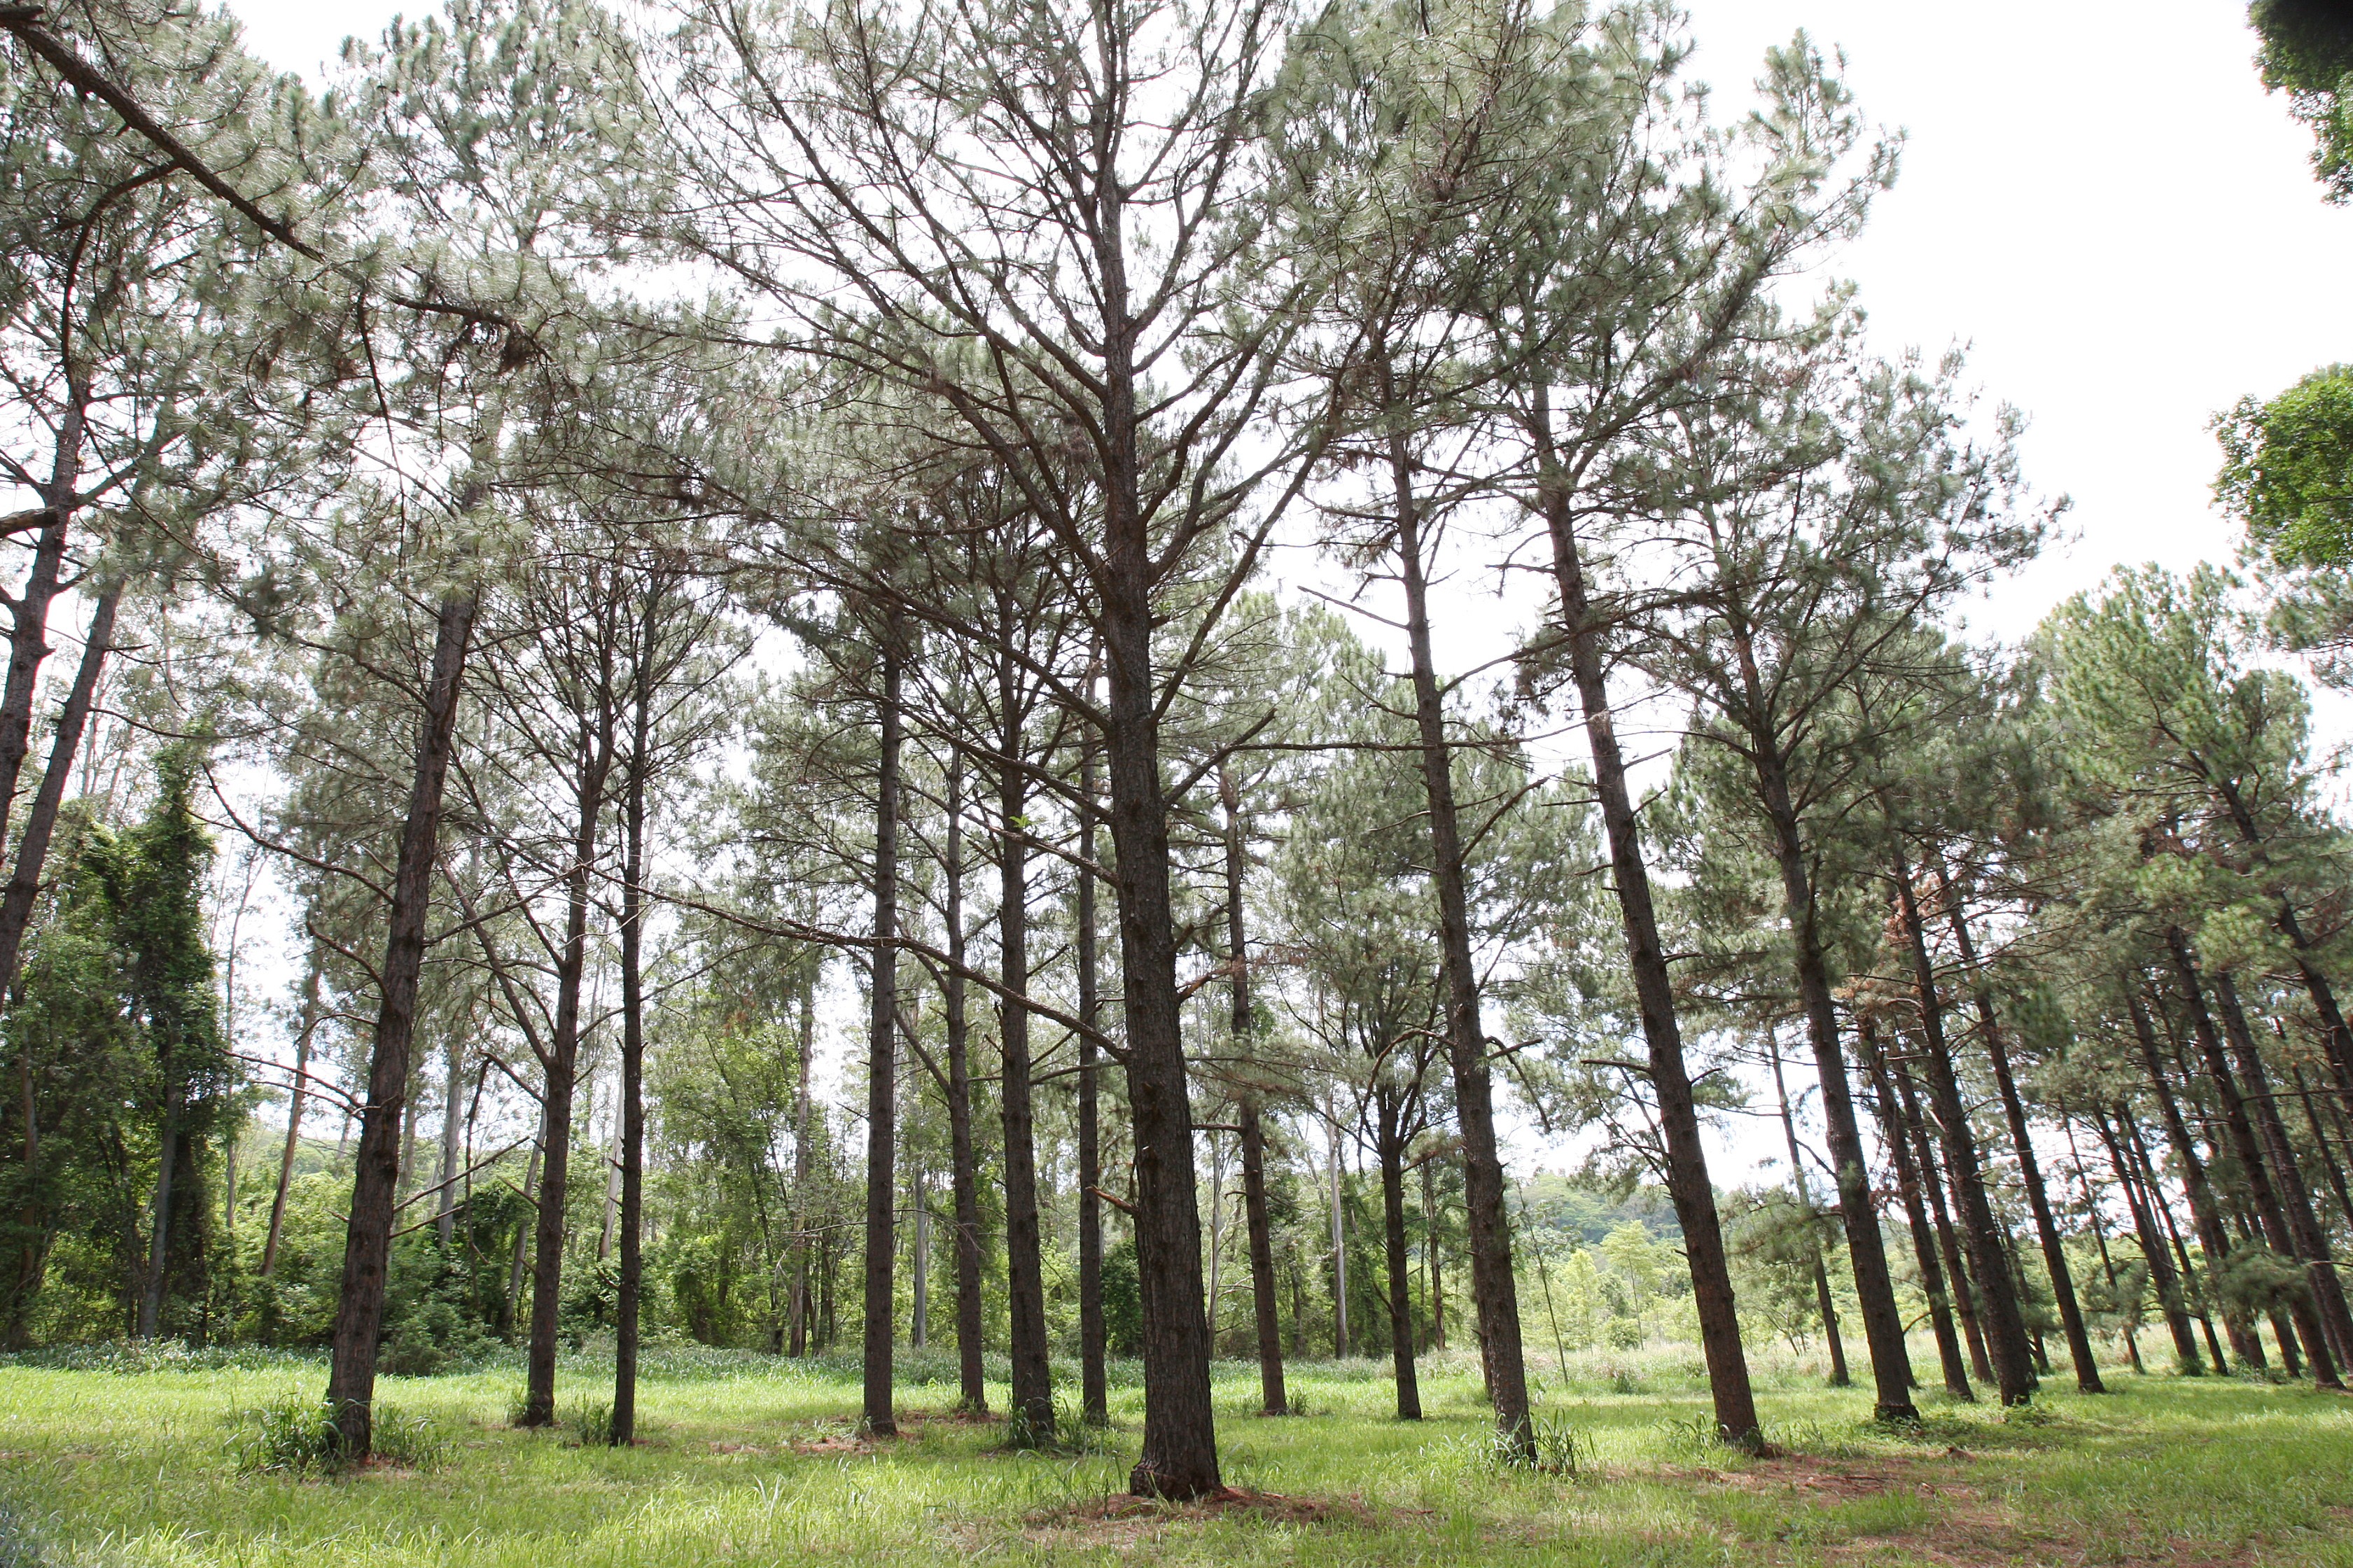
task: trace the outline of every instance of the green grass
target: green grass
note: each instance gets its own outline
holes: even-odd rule
[[[448,1446],[440,1463],[329,1479],[239,1468],[237,1414],[317,1394],[321,1369],[293,1361],[221,1365],[129,1359],[110,1369],[0,1365],[0,1566],[79,1563],[597,1568],[609,1564],[1171,1563],[1345,1564],[1692,1564],[2244,1563],[2353,1564],[2353,1401],[2255,1383],[2114,1375],[2111,1397],[2046,1396],[2032,1421],[2006,1421],[1997,1410],[1934,1402],[1917,1431],[1873,1427],[1864,1392],[1826,1390],[1789,1367],[1767,1375],[1760,1403],[1783,1458],[1750,1461],[1697,1439],[1706,1401],[1687,1352],[1588,1359],[1548,1378],[1542,1409],[1580,1436],[1588,1472],[1576,1479],[1495,1472],[1481,1463],[1479,1385],[1459,1359],[1429,1366],[1423,1424],[1395,1423],[1387,1380],[1371,1363],[1292,1369],[1309,1416],[1257,1419],[1253,1368],[1219,1367],[1220,1440],[1228,1484],[1279,1500],[1211,1510],[1099,1506],[1123,1489],[1141,1424],[1141,1390],[1116,1386],[1108,1453],[1008,1454],[999,1427],[945,1419],[954,1387],[934,1381],[902,1390],[907,1436],[873,1448],[854,1442],[858,1386],[839,1363],[807,1371],[756,1357],[658,1356],[640,1394],[643,1445],[621,1452],[502,1425],[519,1380],[512,1370],[384,1383],[379,1402],[433,1423]],[[560,1409],[607,1397],[596,1364],[566,1364]]]

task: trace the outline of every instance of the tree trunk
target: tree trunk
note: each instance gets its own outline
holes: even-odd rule
[[[1398,1419],[1419,1421],[1422,1417],[1418,1381],[1410,1294],[1410,1257],[1406,1230],[1403,1178],[1404,1139],[1398,1128],[1399,1113],[1393,1106],[1382,1107],[1378,1152],[1383,1195],[1388,1304]]]
[[[2254,1130],[2203,996],[2203,979],[2184,935],[2177,926],[2166,929],[2168,947],[2182,987],[2184,1000],[2232,1147],[2242,1168],[2259,1235],[2279,1254],[2293,1258],[2300,1257]],[[2327,1331],[2311,1300],[2299,1300],[2291,1304],[2293,1321],[2317,1384],[2326,1387],[2340,1387],[2329,1350]],[[2284,1354],[2289,1342],[2282,1335]]]
[[[121,588],[110,584],[95,603],[76,675],[58,718],[49,756],[19,842],[5,892],[0,892],[0,1000],[13,1000],[25,937],[37,901],[55,824],[87,725],[103,666],[111,648]],[[23,1307],[38,1289],[47,1257],[47,1226],[43,1224],[38,1183],[40,1139],[35,1066],[29,1047],[17,1050],[23,1161],[28,1196],[19,1219],[26,1238],[20,1262],[16,1316],[10,1326],[12,1344],[21,1332]]]
[[[463,1029],[452,1029],[444,1049],[444,1089],[435,1199],[436,1236],[445,1250],[453,1244],[463,1120],[459,1108],[462,1099],[465,1067],[466,1035]]]
[[[1970,1268],[1978,1290],[1980,1325],[2001,1403],[2010,1406],[2027,1402],[2037,1387],[2022,1314],[2008,1265],[2006,1246],[1987,1194],[1978,1152],[1944,1033],[1943,1016],[1908,865],[1892,819],[1888,824],[1888,841],[1898,897],[1900,920],[1911,952],[1933,1111],[1946,1152],[1945,1164],[1957,1197]]]
[[[136,1320],[136,1338],[153,1341],[160,1331],[162,1310],[166,1292],[171,1212],[175,1168],[179,1153],[181,1091],[172,1080],[173,1066],[167,1058],[159,1065],[164,1080],[158,1151],[158,1170],[153,1191],[149,1254]]]
[[[278,1256],[307,1095],[308,1073],[312,1040],[319,1019],[320,950],[314,942],[304,980],[297,1041],[297,1054],[290,1096],[288,1128],[259,1273],[265,1278],[272,1274]]]
[[[1836,1311],[1819,1236],[1812,1230],[1816,1216],[1803,1171],[1802,1153],[1797,1134],[1778,1043],[1768,1028],[1767,1040],[1797,1200],[1807,1222],[1811,1250],[1811,1268],[1820,1313],[1831,1362],[1831,1386],[1848,1387],[1851,1382]]]
[[[1782,742],[1765,715],[1746,627],[1736,625],[1736,637],[1747,686],[1744,721],[1760,802],[1771,826],[1795,955],[1799,993],[1818,1069],[1826,1141],[1833,1169],[1858,1304],[1873,1363],[1877,1420],[1912,1420],[1917,1415],[1910,1394],[1914,1381],[1853,1107],[1819,925],[1813,882],[1788,783]]]
[[[525,1405],[517,1425],[533,1428],[555,1424],[555,1381],[572,1129],[580,1036],[581,1004],[587,963],[587,931],[593,890],[592,879],[617,739],[609,690],[597,692],[598,711],[591,715],[575,784],[578,813],[565,876],[566,923],[556,972],[556,1002],[543,1075],[541,1140],[543,1164],[535,1234]]]
[[[1348,1290],[1345,1222],[1343,1189],[1340,1130],[1336,1117],[1327,1115],[1327,1158],[1329,1169],[1329,1226],[1332,1242],[1334,1319],[1334,1358],[1345,1360],[1351,1348],[1347,1308]]]
[[[650,770],[654,701],[652,662],[662,592],[659,583],[649,585],[635,659],[631,744],[625,774],[623,810],[624,860],[619,925],[619,965],[623,1033],[620,1067],[619,1272],[616,1305],[615,1392],[610,1415],[610,1444],[619,1447],[634,1444],[640,1309],[643,1277],[642,1235],[645,1121],[643,1085],[645,1039],[641,950],[644,900],[646,795]]]
[[[1149,548],[1136,498],[1137,473],[1116,473],[1106,486],[1108,565],[1101,580],[1108,716],[1105,754],[1119,910],[1128,1088],[1134,1157],[1134,1228],[1142,1302],[1145,1417],[1141,1455],[1130,1476],[1134,1492],[1182,1501],[1220,1490],[1210,1386],[1210,1348],[1202,1297],[1201,1236],[1196,1185],[1190,1100],[1177,989],[1167,815],[1160,770],[1156,684],[1152,668],[1153,616]],[[1114,376],[1113,421],[1128,437],[1108,442],[1115,452],[1133,453],[1133,382]]]
[[[510,1270],[503,1300],[502,1331],[511,1342],[514,1333],[522,1283],[532,1227],[530,1224],[519,1223],[510,1261]],[[528,1153],[522,1196],[535,1216],[541,1148],[534,1139]]]
[[[789,1354],[797,1359],[807,1353],[813,1312],[811,1291],[811,1232],[808,1194],[811,1173],[810,1123],[811,1116],[810,1072],[815,1034],[815,994],[818,979],[818,964],[807,953],[800,956],[801,972],[796,978],[800,1013],[796,1050],[796,1091],[794,1104],[794,1158],[789,1218],[794,1275],[786,1311]]]
[[[1099,1050],[1092,1032],[1100,1026],[1096,882],[1096,773],[1092,739],[1082,742],[1080,779],[1081,808],[1080,867],[1076,878],[1075,944],[1080,1034],[1077,1117],[1079,1306],[1082,1420],[1094,1426],[1107,1426],[1106,1331],[1102,1288],[1103,1250],[1098,1075]],[[977,1247],[974,1252],[974,1322],[978,1321]]]
[[[2079,1393],[2105,1393],[2072,1279],[2072,1273],[2042,1178],[2022,1100],[2017,1089],[2006,1043],[1996,1016],[1992,996],[1978,968],[1964,908],[1957,891],[1940,868],[1937,872],[1964,973],[1977,977],[1972,991],[1982,1039],[1989,1059],[2077,1379]]]
[[[2330,1145],[2330,1136],[2315,1100],[2315,1093],[2300,1065],[2291,1058],[2286,1059],[2295,1097],[2303,1110],[2314,1148],[2314,1152],[2337,1205],[2338,1212],[2353,1224],[2353,1192],[2348,1191],[2342,1167]]]
[[[1652,1091],[1657,1102],[1666,1182],[1681,1226],[1719,1437],[1745,1447],[1763,1443],[1692,1085],[1683,1051],[1668,964],[1659,931],[1626,767],[1607,692],[1607,624],[1591,607],[1567,486],[1553,454],[1547,405],[1539,388],[1531,431],[1540,466],[1540,506],[1546,524],[1572,673],[1579,698],[1647,1055]]]
[[[1025,742],[1015,667],[1008,649],[1000,656],[998,674],[1001,759],[998,765],[999,958],[1002,984],[998,1009],[1002,1068],[1000,1092],[1011,1376],[1009,1436],[1017,1447],[1050,1443],[1054,1430],[1038,1201],[1028,1008],[1022,1000],[1030,980],[1028,944]],[[998,626],[1009,642],[1012,633],[1010,596],[999,591]]]
[[[5,892],[0,892],[0,996],[13,994],[21,959],[23,941],[37,901],[56,821],[93,705],[103,666],[111,650],[113,631],[121,589],[111,584],[99,595],[85,637],[83,653],[58,719],[47,762],[26,822]],[[0,827],[5,827],[6,801],[0,798]]]
[[[1532,1457],[1534,1439],[1503,1170],[1493,1121],[1492,1083],[1470,925],[1465,867],[1440,689],[1434,672],[1419,510],[1401,430],[1389,437],[1397,548],[1405,592],[1420,759],[1428,806],[1446,1000],[1444,1034],[1450,1053],[1463,1160],[1474,1299],[1482,1331],[1482,1362],[1498,1432],[1514,1457]]]
[[[1912,1150],[1914,1134],[1906,1107],[1899,1100],[1878,1042],[1875,1022],[1865,1013],[1858,1017],[1857,1041],[1872,1084],[1883,1142],[1895,1168],[1900,1196],[1905,1206],[1947,1391],[1957,1399],[1975,1402],[1963,1348],[1953,1318],[1945,1273],[1939,1258],[1936,1237],[1928,1216],[1919,1169]]]
[[[864,1266],[862,1427],[871,1436],[895,1436],[893,1360],[895,1231],[896,1079],[897,861],[902,733],[900,630],[895,615],[884,632],[881,656],[882,688],[877,711],[879,740],[873,875],[873,942],[870,984],[868,1128]]]
[[[447,770],[455,744],[455,723],[464,666],[478,601],[470,594],[454,593],[440,604],[410,799],[396,862],[379,1010],[372,1044],[367,1100],[362,1116],[327,1392],[346,1457],[364,1458],[372,1445],[372,1404],[397,1179],[397,1138],[409,1081],[415,1018]]]
[[[49,610],[61,589],[69,528],[84,428],[79,396],[67,412],[58,435],[51,485],[42,497],[47,518],[38,533],[27,578],[14,598],[0,596],[10,615],[9,657],[5,683],[0,683],[0,839],[4,841],[24,764],[29,752],[40,668],[50,650],[47,641]],[[111,598],[120,589],[109,589],[98,606],[108,621],[109,639],[95,639],[102,650],[111,638]]]
[[[952,752],[947,764],[944,880],[948,967],[943,981],[947,1062],[947,1106],[950,1126],[956,1289],[955,1308],[960,1377],[959,1408],[975,1416],[987,1412],[987,1398],[983,1356],[983,1253],[980,1231],[979,1186],[972,1121],[963,900],[962,758]]]
[[[1238,787],[1229,770],[1220,770],[1220,795],[1226,817],[1225,862],[1230,962],[1232,965],[1231,1019],[1236,1051],[1245,1078],[1237,1098],[1244,1213],[1261,1387],[1261,1415],[1288,1415],[1264,1168],[1264,1137],[1257,1084],[1246,1078],[1256,1067],[1254,1022],[1245,921],[1245,850]]]

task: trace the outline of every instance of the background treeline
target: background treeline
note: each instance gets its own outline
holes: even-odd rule
[[[2010,647],[1963,637],[1962,615],[2036,556],[2058,512],[2018,471],[2018,416],[1973,392],[1958,356],[1881,355],[1831,266],[1896,168],[1828,59],[1800,37],[1732,108],[1697,90],[1679,16],[1658,4],[846,5],[807,13],[688,0],[617,16],[583,0],[462,0],[353,47],[323,95],[255,63],[227,20],[172,0],[0,11],[0,315],[15,565],[0,721],[8,1096],[0,1104],[0,1330],[18,1348],[128,1335],[326,1346],[340,1441],[365,1452],[375,1380],[523,1348],[522,1424],[555,1421],[560,1349],[611,1344],[613,1440],[632,1436],[639,1346],[663,1338],[859,1360],[868,1428],[891,1433],[900,1347],[954,1349],[963,1403],[1035,1445],[1105,1416],[1110,1358],[1135,1357],[1146,1396],[1137,1489],[1188,1497],[1219,1485],[1209,1359],[1250,1357],[1279,1415],[1286,1357],[1383,1355],[1410,1419],[1423,1353],[1477,1355],[1506,1458],[1533,1455],[1532,1379],[1573,1351],[1694,1341],[1725,1441],[1760,1443],[1747,1357],[1780,1339],[1905,1419],[1923,1384],[2019,1403],[2056,1369],[2093,1391],[2107,1361],[2340,1380],[2353,1332],[2333,1256],[2349,1231],[2347,838],[2288,652],[2345,646],[2345,495],[2302,392],[2231,416],[2222,494],[2250,518],[2249,572],[2122,570]],[[1786,1154],[1747,1191],[1711,1176],[1703,1125],[1741,1115]],[[1519,1127],[1591,1151],[1576,1182],[1504,1171]]]

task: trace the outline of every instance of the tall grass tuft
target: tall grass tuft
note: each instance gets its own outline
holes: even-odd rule
[[[229,1449],[239,1469],[253,1473],[336,1474],[351,1468],[353,1458],[346,1449],[332,1402],[290,1391],[271,1402],[234,1414]],[[372,1418],[372,1458],[375,1462],[408,1468],[426,1468],[446,1459],[451,1444],[429,1418],[378,1404]]]

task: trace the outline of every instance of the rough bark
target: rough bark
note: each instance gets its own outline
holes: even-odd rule
[[[1937,1238],[1939,1253],[1950,1288],[1952,1301],[1969,1355],[1971,1371],[1978,1383],[1998,1384],[1978,1314],[1975,1293],[1947,1203],[1948,1185],[1936,1160],[1929,1119],[1921,1112],[1914,1085],[1907,1072],[1898,1066],[1894,1074],[1910,1132],[1914,1154]]]
[[[1975,1402],[1964,1350],[1957,1331],[1936,1238],[1927,1213],[1920,1171],[1913,1153],[1914,1132],[1906,1107],[1898,1096],[1879,1044],[1874,1021],[1867,1014],[1858,1018],[1857,1043],[1872,1084],[1883,1142],[1893,1162],[1914,1245],[1915,1261],[1926,1297],[1947,1391],[1958,1399]]]
[[[643,1278],[642,1237],[645,1110],[643,1099],[644,1007],[641,959],[644,894],[646,794],[651,760],[653,693],[650,681],[659,590],[649,591],[638,638],[632,707],[633,731],[623,786],[623,880],[619,924],[619,975],[623,1026],[619,1084],[621,1131],[618,1230],[619,1273],[616,1304],[615,1392],[610,1415],[610,1443],[617,1447],[634,1444],[640,1307]]]
[[[1079,1306],[1082,1420],[1094,1426],[1107,1426],[1106,1329],[1103,1295],[1102,1174],[1099,1117],[1099,1048],[1092,1034],[1100,1026],[1095,816],[1097,781],[1092,739],[1082,749],[1080,777],[1081,809],[1080,867],[1077,874],[1074,946],[1078,990],[1078,1018],[1082,1026],[1078,1047],[1077,1116]],[[977,1322],[977,1250],[975,1247],[975,1319]]]
[[[365,1457],[372,1446],[372,1405],[398,1167],[397,1140],[409,1079],[417,1002],[447,771],[455,744],[455,720],[477,601],[471,594],[453,593],[440,604],[406,816],[396,860],[378,1014],[372,1041],[367,1099],[363,1109],[327,1393],[347,1456]]]
[[[1465,866],[1441,692],[1435,675],[1427,598],[1422,524],[1401,433],[1391,438],[1390,459],[1398,556],[1404,584],[1420,762],[1427,801],[1446,1005],[1444,1033],[1451,1059],[1463,1162],[1474,1301],[1482,1332],[1482,1360],[1498,1432],[1514,1455],[1533,1453],[1533,1430],[1503,1170],[1493,1120],[1492,1082],[1469,918]]]
[[[896,990],[899,875],[897,864],[902,725],[901,652],[894,618],[881,648],[881,689],[877,706],[879,748],[874,827],[872,948],[870,986],[868,1120],[864,1267],[862,1427],[873,1436],[895,1436],[893,1362],[895,1229],[896,1083]]]
[[[1831,1157],[1856,1294],[1873,1364],[1875,1417],[1883,1420],[1911,1420],[1917,1415],[1911,1395],[1913,1376],[1851,1091],[1819,924],[1813,879],[1788,776],[1784,742],[1767,719],[1746,631],[1740,627],[1736,636],[1746,684],[1744,719],[1758,796],[1772,832],[1795,956],[1799,994],[1818,1071],[1826,1144]]]
[[[1752,1447],[1762,1440],[1715,1198],[1641,841],[1640,829],[1607,690],[1607,626],[1590,603],[1567,489],[1551,448],[1549,411],[1539,395],[1533,424],[1540,468],[1539,501],[1551,545],[1562,625],[1587,737],[1659,1120],[1667,1186],[1681,1226],[1718,1432],[1725,1440]]]
[[[815,1037],[815,994],[818,979],[815,964],[804,956],[805,970],[800,978],[800,1016],[796,1055],[795,1139],[792,1212],[795,1275],[788,1313],[789,1354],[797,1359],[807,1354],[812,1313],[810,1217],[807,1207],[811,1170],[811,1068]]]
[[[1383,1200],[1388,1305],[1398,1418],[1420,1421],[1422,1414],[1419,1390],[1410,1297],[1410,1258],[1405,1220],[1403,1158],[1406,1141],[1399,1129],[1399,1114],[1394,1107],[1382,1108],[1378,1153]]]
[[[1010,1431],[1018,1446],[1051,1441],[1054,1425],[1044,1292],[1033,1121],[1029,1010],[1021,1000],[1029,984],[1027,851],[1025,747],[1017,672],[1008,651],[999,658],[1000,762],[997,770],[999,831],[997,861],[999,872],[998,936],[1000,979],[998,1014],[1002,1071],[1000,1099],[1011,1377]],[[1009,595],[999,594],[999,628],[1008,639],[1012,635]]]
[[[2211,1285],[2211,1271],[2224,1263],[2232,1246],[2204,1166],[2173,1093],[2151,1018],[2136,987],[2127,987],[2128,1005],[2152,1090],[2180,1175],[2205,1261],[2204,1273]],[[2264,1363],[2261,1344],[2244,1313],[2224,1310],[2225,1328],[2241,1365],[2258,1369]],[[2226,1370],[2217,1356],[2217,1371]]]
[[[581,1007],[588,959],[587,931],[595,886],[592,880],[617,746],[617,718],[607,688],[593,694],[594,710],[586,714],[574,785],[577,812],[564,882],[566,908],[564,941],[557,958],[555,1007],[543,1077],[541,1144],[543,1164],[532,1268],[532,1295],[525,1402],[517,1424],[530,1428],[555,1424],[555,1382],[573,1119],[581,1032]]]
[[[1106,484],[1107,569],[1100,578],[1107,694],[1104,746],[1124,978],[1123,1006],[1134,1168],[1134,1226],[1137,1243],[1146,1408],[1142,1448],[1130,1485],[1136,1494],[1189,1500],[1221,1489],[1210,1386],[1210,1345],[1205,1310],[1188,1075],[1183,1047],[1166,804],[1161,774],[1157,685],[1153,673],[1153,573],[1137,494],[1140,473],[1119,471]],[[1108,448],[1124,458],[1136,450],[1134,372],[1124,365],[1110,376]],[[1121,363],[1129,345],[1122,342],[1106,356]]]

